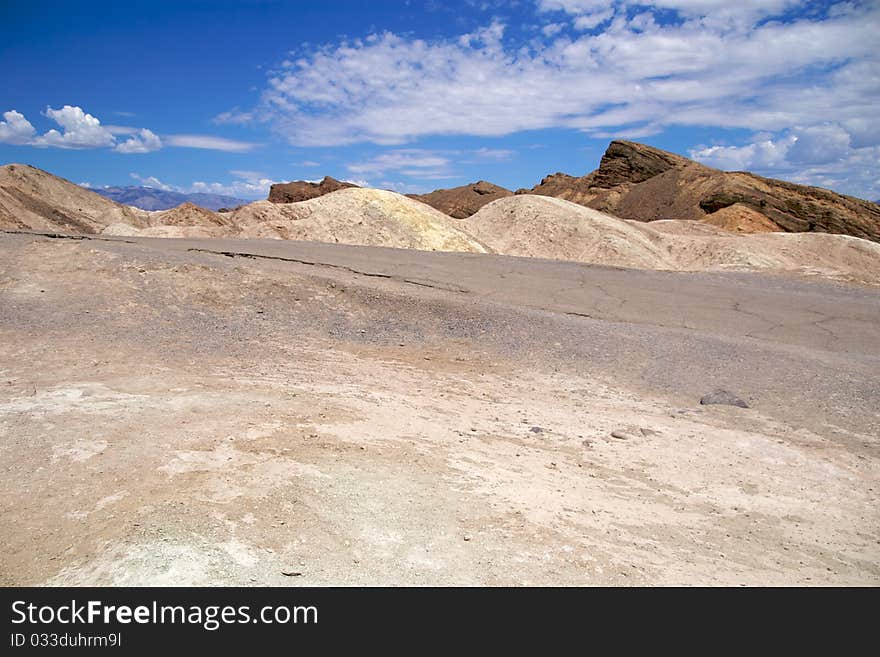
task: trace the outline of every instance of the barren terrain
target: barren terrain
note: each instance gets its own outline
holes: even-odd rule
[[[193,240],[0,234],[0,584],[267,584],[880,584],[880,299],[877,288],[772,275],[643,271],[477,253],[438,253],[274,240]],[[700,405],[701,397],[721,387],[750,406]]]

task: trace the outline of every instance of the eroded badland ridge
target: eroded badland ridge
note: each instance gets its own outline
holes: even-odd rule
[[[699,220],[725,229],[746,232],[773,231],[834,233],[880,241],[880,205],[823,189],[761,177],[747,172],[723,172],[659,149],[629,141],[613,141],[606,151],[597,170],[582,177],[575,177],[560,173],[549,176],[532,189],[517,192],[560,197],[622,218],[640,221],[670,220]]]

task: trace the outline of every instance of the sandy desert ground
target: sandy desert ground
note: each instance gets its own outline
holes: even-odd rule
[[[643,271],[485,254],[435,253],[302,242],[79,237],[0,233],[0,584],[279,585],[367,584],[582,585],[615,584],[879,584],[880,570],[880,300],[877,288],[773,275]],[[700,405],[701,396],[721,387],[751,406]]]

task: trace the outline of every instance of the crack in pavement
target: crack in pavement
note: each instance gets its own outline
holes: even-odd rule
[[[344,265],[290,257],[276,256],[230,251],[224,251],[196,248],[188,248],[187,252],[198,252],[224,256],[232,258],[239,257],[253,259],[265,259],[296,263],[306,265],[338,269],[361,276],[386,279],[418,286],[460,293],[469,294],[470,290],[464,288],[447,286],[440,284],[435,281],[414,279],[381,272],[373,272],[365,271]]]
[[[89,240],[110,242],[132,244],[136,244],[136,242],[118,237],[113,237],[107,236],[103,237],[99,235],[76,235],[52,232],[32,231],[18,231],[1,229],[0,233],[12,235],[19,235],[40,236],[52,239],[65,239],[77,241]]]

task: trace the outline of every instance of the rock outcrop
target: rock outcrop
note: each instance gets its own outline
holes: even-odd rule
[[[471,216],[485,205],[495,200],[513,195],[512,191],[485,181],[480,181],[470,184],[449,189],[439,189],[429,193],[420,195],[410,194],[409,197],[422,202],[454,218],[461,219]]]
[[[536,194],[561,198],[626,219],[641,221],[676,219],[700,220],[736,232],[819,232],[848,235],[880,242],[880,207],[871,202],[823,189],[763,177],[747,172],[725,172],[708,167],[675,154],[634,142],[613,141],[604,155],[597,170],[579,178],[559,173],[547,177],[531,190],[517,190],[518,194]]]
[[[325,176],[320,182],[296,181],[271,185],[268,201],[275,203],[292,203],[310,200],[341,189],[359,187],[355,184],[337,180],[329,176]]]

